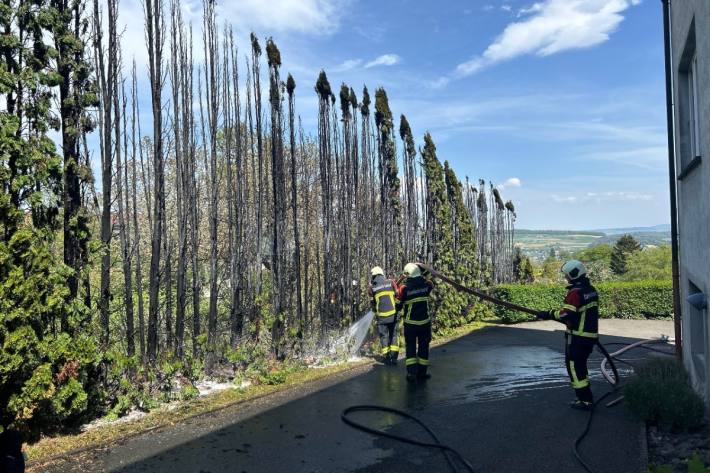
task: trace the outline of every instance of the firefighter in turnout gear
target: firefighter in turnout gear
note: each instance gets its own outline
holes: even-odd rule
[[[393,281],[386,279],[384,271],[380,266],[371,269],[371,282],[368,288],[368,292],[371,298],[372,310],[376,316],[377,325],[381,346],[381,354],[385,364],[392,365],[396,365],[399,352],[397,319],[397,311],[395,299],[396,289],[396,285]]]
[[[427,380],[430,376],[427,372],[429,364],[429,345],[432,337],[431,320],[429,309],[430,295],[434,287],[433,283],[423,275],[420,267],[414,263],[410,263],[405,266],[403,276],[407,279],[398,287],[397,296],[397,308],[403,310],[404,333],[406,348],[407,381]]]
[[[567,328],[565,335],[566,343],[565,357],[566,367],[577,398],[572,404],[573,408],[585,410],[591,409],[593,402],[593,397],[588,376],[587,361],[598,339],[598,294],[588,278],[586,268],[580,261],[572,260],[567,262],[562,266],[561,270],[569,284],[563,305],[560,309],[548,311],[539,312],[538,317],[542,319],[553,319],[565,324]]]

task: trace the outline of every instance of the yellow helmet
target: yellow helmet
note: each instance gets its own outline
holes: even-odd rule
[[[421,275],[421,270],[419,266],[417,264],[413,263],[408,263],[404,268],[404,273],[407,277],[411,278],[420,277]]]
[[[373,277],[379,275],[385,276],[384,270],[381,267],[377,266],[376,266],[371,269],[371,276]]]

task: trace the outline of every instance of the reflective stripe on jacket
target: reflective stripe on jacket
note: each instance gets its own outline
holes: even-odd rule
[[[398,307],[403,308],[404,323],[414,325],[425,325],[431,322],[429,311],[429,305],[430,295],[433,289],[433,284],[422,277],[409,278],[399,287],[397,295],[398,303]]]
[[[373,279],[369,289],[369,293],[372,298],[373,310],[378,317],[378,321],[384,318],[389,318],[395,315],[397,311],[395,300],[396,287],[393,281],[384,278],[384,276],[377,276]]]
[[[557,320],[563,323],[567,326],[567,333],[574,336],[589,338],[598,338],[598,331],[599,305],[598,294],[587,278],[582,278],[581,280],[568,287],[568,291],[561,309],[551,311],[551,315]]]

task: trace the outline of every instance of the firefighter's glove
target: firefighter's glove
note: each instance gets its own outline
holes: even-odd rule
[[[552,318],[550,311],[538,311],[536,315],[537,315],[537,318],[544,320],[548,320]]]

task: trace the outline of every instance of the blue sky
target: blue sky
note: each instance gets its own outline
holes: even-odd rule
[[[450,162],[460,177],[483,178],[503,187],[503,196],[516,202],[519,228],[554,229],[580,229],[653,225],[669,221],[665,121],[665,103],[661,5],[655,0],[451,0],[435,2],[416,0],[218,0],[219,21],[233,23],[243,54],[248,52],[247,34],[253,30],[261,38],[272,36],[282,52],[283,73],[292,72],[297,83],[297,107],[306,128],[314,125],[317,107],[313,86],[320,68],[325,69],[334,88],[344,81],[359,92],[365,83],[372,92],[378,85],[387,89],[394,115],[406,114],[420,145],[424,133],[430,130],[437,145],[439,158]],[[138,0],[121,0],[120,17],[126,28],[123,41],[127,51],[136,55],[139,66],[145,64],[141,12]],[[201,3],[197,0],[184,0],[186,17],[192,20],[199,45]],[[149,114],[149,95],[142,96],[143,114]]]

